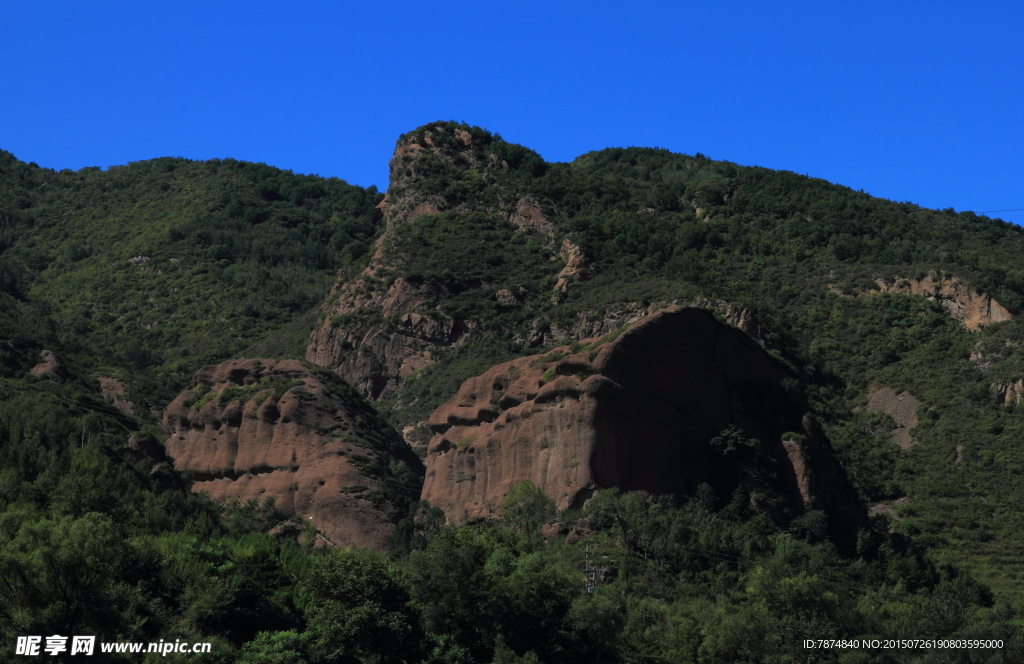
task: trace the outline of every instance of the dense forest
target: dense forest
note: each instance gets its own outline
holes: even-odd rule
[[[437,209],[387,231],[378,191],[232,160],[157,159],[114,168],[56,172],[0,153],[0,648],[11,653],[19,635],[96,634],[99,641],[212,641],[212,654],[176,655],[182,661],[269,664],[360,662],[427,664],[731,662],[1024,662],[1024,516],[1019,509],[1024,493],[1024,409],[997,388],[1024,377],[1024,230],[998,219],[883,200],[814,178],[648,148],[607,149],[557,164],[474,126],[437,122],[400,138],[431,147],[388,194],[426,197]],[[201,366],[239,357],[303,359],[314,326],[366,324],[366,319],[322,319],[334,285],[354,282],[376,255],[389,263],[372,277],[385,285],[399,278],[433,295],[423,308],[474,325],[469,342],[437,351],[434,362],[365,409],[399,430],[414,428],[454,394],[461,382],[504,360],[550,350],[523,340],[538,321],[562,331],[622,307],[709,298],[744,304],[770,334],[773,357],[804,378],[796,385],[871,518],[850,551],[830,539],[822,511],[779,523],[755,508],[744,490],[718,496],[706,486],[686,496],[602,490],[581,509],[563,510],[529,481],[513,486],[496,519],[455,527],[407,486],[385,551],[318,545],[316,526],[282,512],[273,500],[219,503],[190,490],[196,478],[163,456],[162,411]],[[992,296],[1016,318],[969,331],[942,303],[881,286],[925,276],[968,283],[972,293]],[[870,392],[883,385],[920,401],[912,448],[891,442],[892,417],[866,408]],[[1001,642],[1000,648],[804,648],[806,639],[957,639]],[[506,211],[525,199],[535,201],[552,228],[548,237],[520,232]],[[586,276],[553,298],[565,240],[586,255]],[[132,413],[101,396],[101,378],[120,380]],[[49,374],[33,371],[44,348],[61,359]],[[497,300],[493,292],[504,285],[521,289],[515,302]],[[148,657],[96,653],[100,661],[158,661]]]

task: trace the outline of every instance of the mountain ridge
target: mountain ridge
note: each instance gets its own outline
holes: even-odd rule
[[[1002,221],[888,201],[810,177],[645,148],[608,148],[555,164],[476,126],[438,121],[404,134],[396,143],[388,193],[243,162],[160,159],[105,171],[53,172],[0,155],[0,551],[20,575],[0,592],[29,622],[0,621],[4,634],[91,632],[113,637],[219,639],[226,657],[288,641],[310,663],[326,657],[320,634],[342,639],[332,607],[394,608],[389,639],[409,646],[408,662],[463,651],[465,661],[761,661],[806,658],[802,638],[934,635],[1006,639],[1008,662],[1018,655],[1023,550],[1024,414],[1018,407],[1024,373],[1024,231]],[[780,423],[727,389],[710,389],[678,370],[662,383],[710,400],[696,410],[725,413],[697,432],[672,409],[643,417],[650,435],[630,438],[631,417],[658,401],[636,380],[623,380],[633,405],[605,422],[636,450],[680,452],[683,443],[654,435],[666,422],[693,434],[688,443],[718,472],[705,475],[674,461],[638,462],[637,478],[669,466],[687,482],[617,482],[600,473],[578,500],[565,500],[538,465],[502,458],[506,435],[488,428],[515,409],[494,372],[519,373],[530,408],[581,408],[595,343],[676,304],[774,368],[769,392],[792,406]],[[34,585],[51,578],[20,553],[43,543],[68,560],[97,549],[105,574],[74,625],[57,621]],[[338,456],[340,422],[375,452]],[[572,437],[557,425],[544,428],[546,450],[573,452]],[[459,471],[454,460],[480,454],[474,474],[501,476],[496,488]],[[416,502],[420,473],[414,450],[434,469],[426,501]],[[845,494],[859,516],[844,525],[828,491]],[[667,359],[689,327],[655,343]],[[70,528],[83,545],[72,551],[53,544]],[[287,368],[287,381],[260,383],[270,365]],[[462,417],[462,397],[495,422]],[[358,536],[351,522],[359,512],[376,524]],[[336,513],[311,503],[326,486]],[[339,551],[354,540],[389,552]],[[371,597],[359,590],[370,577],[385,588]],[[303,432],[268,433],[303,420]],[[218,503],[201,491],[218,482]],[[259,497],[279,496],[284,513]]]

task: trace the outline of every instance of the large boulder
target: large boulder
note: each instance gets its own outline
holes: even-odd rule
[[[277,507],[287,516],[298,515],[313,522],[329,541],[340,546],[356,545],[382,548],[393,527],[391,513],[404,495],[415,497],[418,488],[394,472],[394,461],[406,464],[415,473],[422,465],[400,438],[353,389],[330,372],[292,360],[248,359],[203,367],[194,375],[190,388],[177,397],[164,412],[164,425],[170,435],[165,448],[180,470],[188,470],[196,481],[192,491],[207,492],[218,501],[275,498]]]
[[[433,413],[429,423],[434,435],[429,445],[423,498],[444,509],[451,523],[459,524],[495,517],[504,496],[513,484],[527,479],[545,491],[561,509],[581,506],[597,489],[613,487],[656,494],[693,495],[701,484],[708,484],[719,497],[727,498],[741,483],[752,493],[779,490],[793,507],[791,515],[814,509],[825,509],[837,535],[864,518],[855,495],[829,454],[798,393],[798,377],[744,332],[721,321],[705,309],[673,307],[643,319],[625,331],[501,364],[464,383],[456,396]],[[758,459],[732,450],[722,434],[760,443],[764,451]],[[773,468],[756,467],[767,460]]]

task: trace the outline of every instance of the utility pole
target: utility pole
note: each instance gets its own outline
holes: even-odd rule
[[[584,571],[588,594],[592,594],[597,586],[599,579],[603,578],[604,569],[591,569],[589,562],[589,550],[590,546],[588,542],[585,548],[585,567]]]

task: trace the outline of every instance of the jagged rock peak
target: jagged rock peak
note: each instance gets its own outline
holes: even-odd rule
[[[537,235],[553,245],[552,226],[535,199],[516,193],[516,172],[540,173],[545,167],[543,160],[534,152],[477,127],[451,122],[434,122],[399,138],[390,166],[390,189],[380,205],[387,226],[366,269],[357,276],[341,274],[321,309],[321,320],[311,335],[305,359],[336,371],[367,397],[377,399],[396,392],[406,376],[435,362],[435,351],[465,344],[479,321],[449,316],[427,303],[446,300],[451,294],[442,286],[412,282],[398,275],[409,257],[395,247],[400,227],[424,215],[446,212],[458,215],[477,213],[502,216],[522,233]],[[510,290],[500,297],[517,297]]]
[[[216,500],[237,499],[241,502],[275,496],[277,507],[287,516],[297,515],[312,520],[329,541],[340,546],[356,545],[382,548],[393,525],[388,513],[394,509],[395,494],[409,478],[389,482],[389,468],[395,460],[407,465],[414,479],[422,465],[404,442],[349,386],[328,371],[293,360],[241,359],[201,368],[193,377],[190,386],[165,409],[163,424],[170,435],[165,447],[178,469],[190,471],[196,480],[192,491],[207,492]]]
[[[528,197],[521,197],[501,184],[507,174],[522,170],[535,175],[544,171],[545,163],[537,153],[524,147],[506,142],[498,135],[468,124],[451,122],[433,122],[403,135],[399,138],[390,164],[390,182],[387,194],[378,207],[382,210],[387,228],[410,221],[419,216],[454,209],[463,211],[482,210],[499,213],[525,230],[550,232],[551,227],[536,201]]]
[[[570,283],[584,279],[588,274],[587,266],[588,260],[581,248],[567,238],[563,240],[559,254],[566,262],[565,267],[559,272],[552,299],[553,303],[557,303],[565,297]]]

